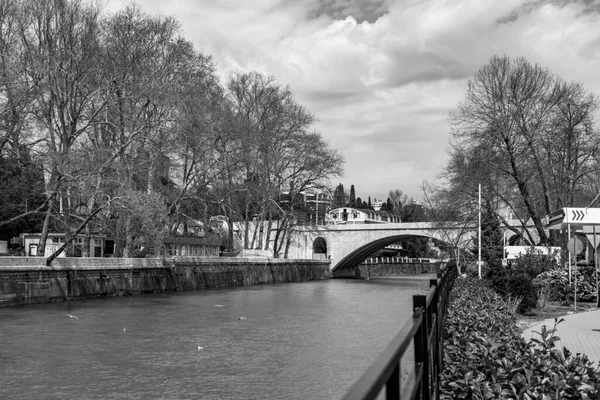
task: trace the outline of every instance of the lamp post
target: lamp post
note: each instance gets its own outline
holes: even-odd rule
[[[481,255],[481,184],[479,184],[478,187],[478,221],[479,219],[478,226],[478,274],[480,280],[482,278]]]

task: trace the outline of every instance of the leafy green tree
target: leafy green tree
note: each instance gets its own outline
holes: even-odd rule
[[[335,208],[343,207],[346,206],[347,202],[347,198],[346,193],[345,193],[343,184],[339,183],[336,187],[334,191],[333,198],[332,206]]]
[[[414,258],[429,257],[429,248],[428,244],[430,239],[424,238],[413,238],[411,239],[402,241],[402,247],[406,253],[407,257]]]
[[[489,202],[485,202],[482,207],[481,228],[481,251],[482,261],[486,262],[489,268],[500,268],[503,255],[503,234],[500,227],[500,222],[493,207]],[[478,256],[478,235],[475,235],[473,241],[474,245],[473,252],[476,257]]]
[[[423,205],[416,201],[412,200],[406,205],[402,208],[401,213],[401,220],[405,222],[419,222],[425,220],[425,211]]]
[[[355,207],[356,203],[356,198],[354,185],[351,185],[348,205],[351,207]]]

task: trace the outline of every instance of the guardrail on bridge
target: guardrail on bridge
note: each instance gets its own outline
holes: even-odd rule
[[[426,295],[413,295],[413,314],[393,340],[345,396],[343,400],[376,399],[385,385],[386,399],[424,399],[439,398],[440,394],[439,385],[439,375],[442,369],[443,355],[443,331],[448,305],[448,296],[457,275],[457,266],[448,264],[443,272],[438,273],[437,279],[430,279],[430,287]],[[401,376],[401,359],[410,347],[414,343],[414,369],[404,382]]]

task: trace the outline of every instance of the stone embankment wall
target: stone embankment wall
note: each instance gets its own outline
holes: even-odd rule
[[[130,295],[143,293],[168,292],[273,283],[297,282],[330,278],[329,261],[323,260],[295,260],[252,258],[207,258],[183,257],[176,259],[121,259],[99,258],[62,258],[54,260],[51,267],[44,266],[44,259],[31,257],[0,257],[0,306],[41,303],[110,296]]]
[[[436,274],[440,269],[442,264],[438,263],[428,263],[425,262],[421,263],[403,263],[393,264],[383,263],[379,264],[375,263],[364,264],[360,264],[359,268],[360,272],[360,277],[377,276],[403,275],[412,274],[431,273]]]

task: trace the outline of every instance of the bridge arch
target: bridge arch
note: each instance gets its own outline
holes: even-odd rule
[[[371,254],[380,249],[403,240],[417,238],[435,239],[430,236],[425,235],[407,234],[400,234],[377,239],[361,246],[352,251],[340,260],[332,270],[333,276],[353,276],[355,268]]]
[[[319,236],[313,240],[312,248],[313,250],[313,258],[321,258],[326,259],[327,257],[328,251],[327,242],[323,237]]]

